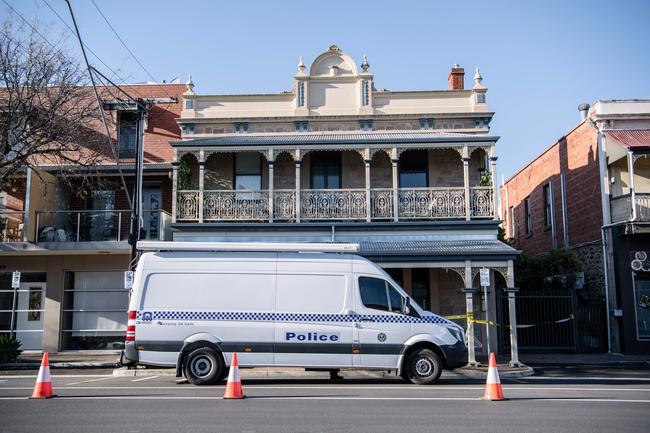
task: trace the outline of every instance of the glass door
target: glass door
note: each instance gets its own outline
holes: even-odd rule
[[[143,227],[146,233],[145,235],[145,239],[150,240],[158,240],[160,237],[160,222],[161,216],[160,211],[162,207],[160,188],[145,188],[143,191]]]

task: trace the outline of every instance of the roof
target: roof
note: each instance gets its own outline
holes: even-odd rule
[[[519,251],[504,243],[498,240],[456,240],[452,241],[395,241],[359,242],[360,247],[359,254],[365,256],[436,256],[440,255],[444,256],[491,255],[518,255]]]
[[[419,142],[425,143],[430,142],[495,142],[500,138],[496,136],[439,132],[427,131],[420,131],[418,132],[374,132],[352,133],[311,133],[273,134],[263,135],[245,134],[222,136],[176,141],[171,141],[172,146],[221,145],[274,145],[319,144],[326,143],[339,144],[364,142],[365,143],[393,143],[406,142],[410,143]]]
[[[650,148],[650,129],[631,129],[627,130],[620,129],[616,130],[604,130],[605,135],[627,148],[631,149]]]

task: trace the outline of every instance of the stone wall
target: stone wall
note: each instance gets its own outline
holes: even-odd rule
[[[604,284],[603,257],[602,242],[575,247],[572,249],[582,264],[585,279],[584,286],[585,289],[599,292],[599,293],[604,294]]]

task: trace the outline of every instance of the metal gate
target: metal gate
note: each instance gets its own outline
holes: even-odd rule
[[[542,290],[538,291],[528,290],[517,293],[516,298],[518,347],[520,352],[597,353],[606,351],[606,324],[604,300],[599,297],[588,297],[577,293],[572,289],[564,290]],[[500,350],[508,351],[510,347],[510,340],[507,293],[500,290],[497,312],[498,322],[506,326],[498,326],[498,337]],[[570,317],[568,321],[557,322]]]

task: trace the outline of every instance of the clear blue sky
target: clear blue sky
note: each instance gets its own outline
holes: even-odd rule
[[[498,146],[500,174],[511,175],[579,122],[578,103],[617,98],[650,98],[650,0],[570,1],[394,1],[193,1],[95,0],[122,38],[157,80],[184,79],[192,72],[198,93],[237,93],[276,92],[289,89],[299,55],[303,55],[307,64],[334,42],[359,61],[366,53],[378,87],[394,90],[446,89],[449,67],[455,62],[466,68],[466,86],[471,86],[474,68],[479,65],[488,91],[489,107],[496,112],[491,133],[501,136]],[[84,41],[110,66],[132,83],[149,80],[108,28],[90,0],[72,0]],[[30,20],[37,18],[54,36],[63,31],[62,25],[42,0],[6,0]],[[47,0],[66,20],[70,20],[64,0]],[[0,14],[4,17],[9,13],[6,5],[0,2]],[[67,42],[74,53],[80,52],[72,39]],[[90,58],[101,69],[106,69]]]

